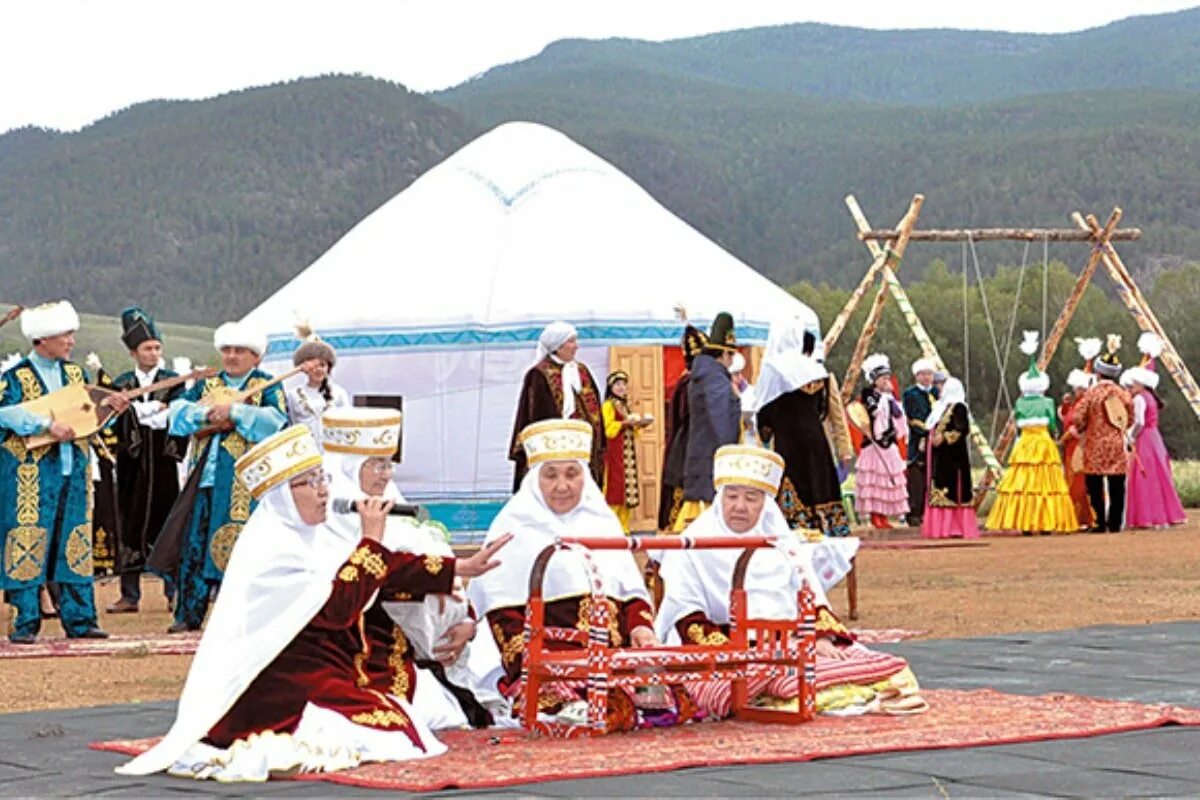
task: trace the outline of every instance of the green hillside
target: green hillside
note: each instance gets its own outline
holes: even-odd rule
[[[131,360],[119,337],[122,330],[119,317],[80,313],[81,327],[76,337],[77,344],[73,359],[82,364],[90,352],[96,352],[105,368],[114,375],[131,368]],[[190,358],[194,365],[217,364],[218,358],[213,346],[213,329],[208,327],[158,322],[164,341],[164,357],[169,366],[173,358],[183,356]],[[21,335],[19,320],[15,320],[0,328],[0,360],[14,353],[27,354],[31,348],[28,341]],[[0,308],[7,310],[9,303],[0,303]]]

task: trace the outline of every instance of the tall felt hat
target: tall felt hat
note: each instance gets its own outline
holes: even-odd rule
[[[336,363],[336,353],[333,348],[316,334],[307,320],[298,320],[295,326],[297,336],[302,342],[293,355],[293,364],[298,366],[310,360],[317,359],[325,361],[331,369]]]
[[[1140,335],[1137,343],[1139,351],[1143,354],[1139,365],[1126,370],[1121,376],[1120,382],[1122,386],[1129,386],[1133,382],[1152,390],[1157,389],[1160,377],[1156,370],[1156,359],[1161,355],[1163,348],[1163,342],[1157,335],[1151,332],[1145,332]]]
[[[374,407],[351,406],[331,409],[322,414],[322,437],[325,451],[373,457],[391,458],[395,455],[399,446],[403,417],[399,410]]]
[[[862,370],[867,381],[872,383],[880,377],[892,374],[889,358],[884,354],[877,353],[871,355],[864,359],[862,366]]]
[[[706,349],[719,352],[731,352],[737,349],[736,335],[732,315],[727,312],[720,312],[714,319],[706,343]]]
[[[1101,377],[1111,380],[1115,380],[1121,375],[1122,367],[1118,352],[1121,346],[1121,339],[1120,335],[1109,334],[1106,338],[1105,351],[1094,363],[1095,372]]]
[[[322,454],[308,427],[304,425],[294,425],[264,440],[242,456],[235,464],[235,471],[238,478],[249,491],[255,500],[260,499],[265,493],[300,474],[322,466]]]
[[[1026,371],[1019,376],[1018,383],[1021,393],[1034,394],[1041,394],[1049,390],[1049,376],[1038,368],[1036,356],[1039,344],[1039,335],[1037,331],[1023,331],[1023,339],[1018,348],[1029,357],[1030,362]]]
[[[134,306],[124,309],[121,313],[122,330],[121,339],[126,348],[132,351],[145,341],[162,341],[162,337],[160,332],[151,316],[138,307]]]
[[[523,429],[519,435],[518,440],[525,452],[529,466],[548,461],[579,460],[586,462],[591,458],[592,428],[588,423],[578,420],[551,419],[531,424]]]
[[[714,455],[714,486],[719,490],[722,486],[731,485],[746,486],[761,490],[772,496],[776,494],[783,477],[784,459],[773,451],[757,447],[742,445],[726,445],[719,448]]]

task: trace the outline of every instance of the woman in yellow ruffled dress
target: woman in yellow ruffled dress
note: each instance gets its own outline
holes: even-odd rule
[[[1018,380],[1022,396],[1015,405],[1014,416],[1020,435],[1009,461],[1008,467],[998,487],[998,495],[985,524],[988,530],[1018,530],[1024,533],[1076,533],[1079,526],[1063,471],[1060,455],[1054,438],[1058,432],[1057,410],[1053,400],[1044,395],[1049,387],[1049,377],[1038,369],[1033,358],[1038,346],[1038,332],[1026,331],[1020,348],[1031,358],[1030,368]]]

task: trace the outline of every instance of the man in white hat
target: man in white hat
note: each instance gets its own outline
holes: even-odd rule
[[[252,446],[283,428],[287,421],[285,396],[280,385],[267,386],[273,377],[257,368],[267,346],[265,335],[242,323],[228,322],[215,329],[214,344],[221,356],[222,372],[196,384],[169,405],[169,433],[173,436],[192,436],[193,469],[170,514],[149,561],[150,569],[162,575],[177,575],[178,593],[170,633],[201,629],[212,593],[219,587],[233,547],[256,504],[250,493],[234,476],[234,463]],[[228,396],[263,385],[263,390],[238,403],[229,403]]]
[[[910,527],[921,527],[926,500],[927,445],[929,432],[924,424],[938,396],[938,391],[934,388],[935,364],[931,359],[923,357],[913,362],[911,369],[915,384],[906,388],[902,395],[902,403],[910,428],[907,458],[907,486],[909,501],[909,513],[905,519]]]
[[[0,583],[17,614],[9,639],[14,643],[30,644],[36,641],[41,621],[38,594],[46,582],[58,585],[59,615],[68,638],[104,638],[108,635],[98,628],[93,582],[92,534],[88,508],[89,456],[87,441],[76,441],[75,431],[63,422],[25,410],[20,404],[47,395],[69,384],[83,384],[89,381],[84,369],[70,361],[80,320],[70,302],[62,301],[24,310],[21,316],[22,333],[32,342],[32,351],[0,377],[0,553],[4,554]],[[49,433],[58,443],[27,450],[23,436]],[[113,397],[109,402],[118,413],[129,405],[122,397]]]

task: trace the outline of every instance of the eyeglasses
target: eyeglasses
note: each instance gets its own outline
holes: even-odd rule
[[[327,472],[320,472],[296,481],[291,481],[289,485],[294,488],[299,488],[306,487],[316,489],[329,484],[332,478],[331,474]]]
[[[393,471],[393,464],[389,461],[368,461],[365,465],[367,470],[380,476],[391,475]]]

